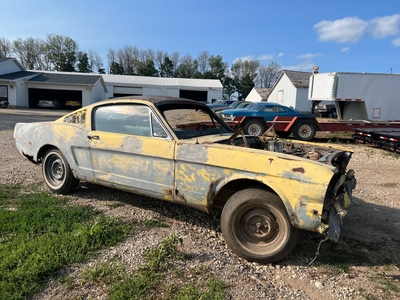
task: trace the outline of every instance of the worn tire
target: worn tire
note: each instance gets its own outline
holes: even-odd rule
[[[248,120],[243,127],[245,134],[255,136],[259,136],[266,131],[265,126],[260,121],[256,120]]]
[[[231,196],[223,209],[221,217],[221,227],[223,236],[228,246],[239,256],[251,262],[266,263],[271,263],[280,261],[289,255],[297,244],[299,234],[299,230],[293,227],[291,223],[285,207],[280,199],[277,195],[262,189],[254,188],[250,188],[238,192]]]
[[[295,126],[293,132],[295,139],[306,141],[311,141],[315,138],[316,130],[315,125],[311,122],[307,121],[299,121]]]
[[[45,183],[52,192],[62,194],[66,194],[71,192],[75,190],[79,183],[79,179],[75,178],[66,159],[62,153],[57,149],[54,148],[47,151],[43,157],[42,162],[42,171]]]

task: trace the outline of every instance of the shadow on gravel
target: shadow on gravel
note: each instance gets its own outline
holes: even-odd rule
[[[341,239],[337,244],[330,241],[321,243],[318,256],[313,266],[322,264],[344,266],[381,266],[392,264],[400,267],[400,258],[398,254],[400,247],[400,210],[384,206],[377,205],[366,202],[359,198],[355,198],[348,210],[348,214],[344,220]],[[214,230],[221,236],[220,221],[220,215],[217,211],[210,214],[205,213],[192,208],[172,203],[112,189],[83,182],[80,187],[73,195],[85,199],[97,199],[94,201],[113,201],[123,203],[126,210],[137,208],[150,211],[155,218],[170,219],[208,230]],[[320,242],[324,237],[317,233],[303,231],[298,244],[290,256],[279,264],[284,265],[307,266],[315,256]]]

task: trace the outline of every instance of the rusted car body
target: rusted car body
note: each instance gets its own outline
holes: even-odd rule
[[[14,136],[18,151],[31,161],[42,164],[44,179],[50,190],[61,194],[73,192],[81,180],[186,205],[205,211],[221,209],[221,228],[225,240],[235,253],[249,261],[274,262],[284,259],[294,248],[297,242],[299,229],[318,232],[337,242],[340,236],[342,220],[346,213],[344,209],[350,203],[352,190],[355,186],[354,172],[345,170],[353,152],[344,148],[333,148],[322,145],[286,140],[278,141],[266,136],[244,136],[239,129],[236,134],[205,105],[194,101],[176,98],[158,97],[126,97],[96,103],[70,113],[53,122],[31,123],[19,123],[15,125]]]

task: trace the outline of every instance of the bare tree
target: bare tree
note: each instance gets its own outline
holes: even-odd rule
[[[97,70],[98,73],[100,71],[98,70],[103,70],[103,63],[102,59],[97,52],[93,51],[94,50],[89,50],[88,55],[90,68],[92,71]]]
[[[43,40],[36,38],[37,39],[30,37],[26,39],[19,38],[13,42],[13,51],[16,55],[21,64],[28,70],[41,69],[45,69],[45,66],[42,61],[42,49],[44,44]]]
[[[10,57],[12,53],[12,45],[10,41],[8,39],[4,38],[0,38],[0,57]]]
[[[124,74],[131,75],[132,75],[136,74],[138,65],[137,63],[139,52],[139,51],[136,46],[132,46],[126,45],[124,47],[118,50],[117,49],[116,56],[117,56],[119,65],[124,69]]]
[[[112,64],[116,62],[117,62],[117,58],[116,51],[113,49],[108,49],[107,56],[108,69],[108,73],[110,73],[110,69]]]
[[[163,64],[165,57],[168,57],[168,52],[164,52],[160,50],[157,50],[156,54],[155,52],[155,60],[154,58],[155,67],[158,69],[160,69],[162,64]]]
[[[209,66],[209,60],[210,56],[209,52],[205,51],[203,51],[198,55],[197,62],[198,60],[198,64],[199,72],[203,75],[210,69]]]
[[[257,82],[257,86],[267,88],[271,88],[275,82],[279,75],[281,70],[281,66],[275,62],[271,62],[268,66],[264,66],[264,65],[260,66],[258,70]]]
[[[173,69],[174,67],[173,72],[175,73],[180,63],[180,56],[179,52],[173,52],[175,53],[171,53],[173,54],[169,56],[171,57],[169,57],[173,64]]]
[[[236,77],[240,79],[247,75],[250,75],[250,77],[256,77],[258,68],[259,68],[260,62],[256,60],[245,60],[239,59],[234,62],[234,63],[231,68],[231,71],[234,77]]]

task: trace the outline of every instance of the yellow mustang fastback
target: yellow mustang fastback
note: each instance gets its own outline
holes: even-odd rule
[[[351,195],[356,183],[353,170],[345,170],[353,152],[347,149],[289,140],[280,141],[263,135],[259,137],[241,135],[240,127],[236,133],[205,105],[195,101],[169,97],[149,97],[116,98],[86,106],[52,122],[30,123],[19,123],[15,125],[14,136],[19,152],[34,163],[41,163],[45,182],[52,192],[64,194],[73,192],[81,180],[177,203],[203,210],[220,209],[222,234],[229,247],[238,255],[248,260],[263,263],[280,261],[294,249],[299,237],[299,229],[318,232],[334,241],[338,241],[346,206],[350,203]]]

